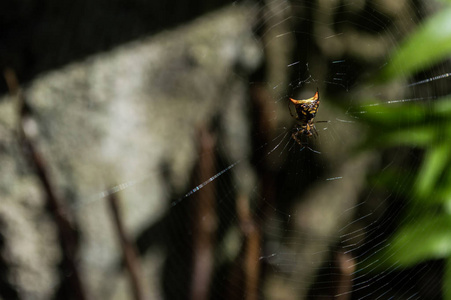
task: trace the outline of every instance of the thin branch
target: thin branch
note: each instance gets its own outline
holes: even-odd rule
[[[237,211],[240,227],[245,239],[243,246],[244,250],[243,254],[244,288],[244,299],[250,300],[254,300],[258,299],[258,294],[260,271],[260,259],[259,261],[260,254],[261,232],[260,230],[254,221],[251,214],[249,199],[245,196],[238,196],[237,201]]]
[[[78,247],[77,232],[71,223],[68,218],[68,212],[65,208],[62,201],[58,197],[48,174],[48,170],[45,161],[42,156],[36,148],[33,141],[33,135],[26,124],[32,122],[31,114],[27,106],[26,100],[20,89],[17,78],[14,71],[10,69],[5,69],[4,74],[11,96],[18,96],[19,116],[19,123],[18,130],[19,138],[26,156],[30,164],[34,170],[46,195],[47,206],[56,223],[63,254],[63,264],[66,270],[65,274],[70,274],[68,279],[71,287],[71,293],[75,299],[86,299],[85,290],[81,280],[80,275],[76,261],[76,256]]]
[[[209,299],[209,290],[212,276],[213,266],[213,250],[214,236],[217,225],[217,220],[215,212],[215,183],[211,182],[197,193],[197,199],[193,202],[195,206],[194,210],[196,214],[194,228],[194,254],[191,299],[200,300]],[[201,181],[211,178],[215,173],[215,157],[214,153],[215,143],[215,136],[209,132],[205,126],[199,128],[198,132],[200,144],[198,169]]]
[[[264,213],[263,215],[269,217],[272,213],[271,207],[274,207],[275,197],[275,189],[274,174],[269,167],[267,162],[268,156],[268,146],[273,134],[275,126],[275,119],[270,117],[275,108],[271,106],[273,102],[270,94],[266,88],[262,86],[256,85],[251,88],[251,100],[252,108],[255,113],[255,125],[257,128],[255,138],[254,145],[266,145],[259,151],[254,151],[254,157],[255,165],[262,190],[262,198],[257,203],[257,210]],[[258,293],[261,282],[262,267],[260,259],[261,255],[263,236],[262,229],[264,226],[265,218],[254,219],[250,207],[250,198],[241,196],[237,200],[237,208],[241,229],[245,238],[244,249],[244,269],[245,291],[245,299],[254,300],[260,298]]]
[[[338,267],[337,282],[337,287],[333,294],[334,299],[341,300],[347,300],[351,298],[353,285],[352,281],[353,279],[353,275],[355,271],[356,262],[354,258],[351,254],[347,254],[343,252],[338,252],[335,256],[335,263]]]
[[[142,279],[143,279],[141,268],[135,245],[132,243],[125,230],[119,210],[118,201],[114,194],[109,194],[108,200],[120,243],[126,267],[129,273],[131,286],[134,297],[134,299],[139,300],[147,299],[146,295],[147,295]]]

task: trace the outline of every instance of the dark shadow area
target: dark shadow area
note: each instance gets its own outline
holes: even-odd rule
[[[74,2],[65,0],[61,1],[49,0],[42,1],[30,0],[21,0],[17,1],[3,1],[0,5],[0,66],[3,71],[7,67],[14,69],[18,75],[20,82],[28,82],[40,73],[51,70],[100,52],[109,50],[121,44],[182,24],[208,12],[232,2],[226,0],[204,1],[183,1],[177,0],[161,1],[115,0],[110,1],[102,0],[91,1],[87,0]],[[6,93],[6,86],[3,80],[0,84],[0,94]]]

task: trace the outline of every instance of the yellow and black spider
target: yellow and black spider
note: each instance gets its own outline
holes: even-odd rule
[[[301,140],[302,136],[309,138],[313,136],[313,135],[317,136],[318,134],[314,124],[314,118],[318,110],[319,104],[319,94],[318,89],[314,96],[308,99],[302,100],[297,100],[290,98],[290,102],[295,106],[296,114],[294,116],[289,105],[290,113],[292,117],[296,119],[298,123],[296,125],[292,134],[292,138],[300,145],[303,147],[306,147],[313,151],[311,148],[303,144]],[[291,103],[289,102],[288,105]]]

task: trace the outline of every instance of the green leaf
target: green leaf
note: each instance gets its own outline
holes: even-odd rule
[[[426,111],[424,107],[419,105],[402,105],[397,106],[393,105],[386,105],[382,104],[378,105],[371,104],[358,107],[353,114],[361,119],[366,122],[385,127],[397,127],[401,124],[409,124],[421,122],[425,120]],[[376,99],[373,103],[377,103]]]
[[[422,198],[427,197],[433,193],[436,185],[440,177],[446,171],[447,164],[451,150],[451,144],[446,142],[430,148],[426,153],[421,167],[418,173],[416,183],[414,187],[415,189],[416,195]]]
[[[451,97],[447,96],[449,97],[444,97],[440,99],[435,101],[433,105],[433,114],[436,115],[442,116],[451,117]],[[451,119],[448,119],[448,121],[451,121]]]
[[[432,142],[436,140],[436,132],[433,127],[429,126],[419,126],[415,127],[411,127],[403,128],[396,130],[383,132],[378,137],[376,133],[368,138],[367,144],[371,147],[381,147],[402,146],[425,147],[429,146]]]
[[[431,215],[427,215],[420,219],[416,217],[411,223],[407,223],[397,230],[395,235],[389,241],[386,248],[378,255],[377,260],[387,267],[391,267],[394,264],[404,267],[410,267],[418,263],[431,259],[436,259],[445,258],[451,255],[451,216],[443,214],[438,216]]]
[[[451,52],[451,8],[448,8],[438,13],[427,20],[423,24],[411,37],[406,40],[394,54],[391,60],[382,71],[381,78],[385,81],[415,73],[426,67],[438,62],[443,59],[447,58]]]
[[[449,160],[448,163],[445,167],[444,165],[444,171],[442,175],[441,173],[441,178],[439,179],[437,184],[434,189],[434,202],[442,204],[445,209],[451,214],[451,163]]]

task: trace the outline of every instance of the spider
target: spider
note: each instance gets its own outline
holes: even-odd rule
[[[314,96],[308,99],[304,100],[297,100],[290,98],[291,103],[295,106],[296,114],[297,115],[293,115],[290,106],[290,101],[288,104],[291,116],[296,119],[298,123],[296,125],[292,134],[292,138],[302,147],[306,147],[312,151],[317,152],[312,149],[306,145],[303,144],[301,140],[302,136],[309,138],[313,136],[318,136],[318,133],[316,129],[313,121],[318,109],[320,101],[319,100],[319,94],[318,89]]]

